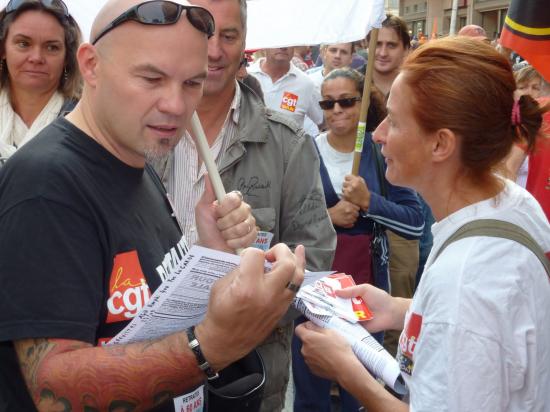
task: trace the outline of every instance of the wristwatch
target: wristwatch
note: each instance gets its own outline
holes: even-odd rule
[[[198,367],[205,373],[209,381],[217,379],[219,375],[210,365],[208,361],[205,358],[200,347],[200,344],[195,335],[195,327],[193,326],[186,330],[188,341],[188,345],[191,350],[194,354],[196,358],[198,363]]]

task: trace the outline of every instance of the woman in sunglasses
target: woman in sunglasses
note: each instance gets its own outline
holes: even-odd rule
[[[381,122],[385,114],[381,97],[376,92],[372,95],[367,124],[369,131],[366,135],[358,177],[351,174],[364,79],[360,73],[352,69],[335,69],[325,77],[321,87],[322,100],[319,104],[323,110],[328,131],[319,135],[316,140],[321,159],[320,169],[328,212],[337,233],[337,246],[332,269],[352,275],[356,283],[370,283],[388,291],[389,287],[387,260],[389,254],[385,230],[389,229],[408,239],[420,238],[423,228],[423,218],[418,199],[413,191],[391,185],[385,179],[383,161],[377,147],[373,144],[370,132]],[[300,352],[301,342],[295,337],[293,343],[293,370],[296,389],[294,411],[316,410],[321,411],[330,411],[330,381],[312,375],[306,367]],[[359,403],[342,389],[340,393],[342,412],[357,412]]]
[[[0,158],[6,159],[61,114],[72,109],[78,97],[81,85],[76,59],[76,52],[81,40],[81,33],[77,24],[69,14],[66,5],[60,0],[11,0],[0,14]]]

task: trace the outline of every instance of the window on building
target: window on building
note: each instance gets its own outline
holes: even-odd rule
[[[418,12],[418,6],[416,3],[413,7],[413,11],[414,13]]]
[[[405,6],[405,14],[409,14],[410,10],[409,6]]]

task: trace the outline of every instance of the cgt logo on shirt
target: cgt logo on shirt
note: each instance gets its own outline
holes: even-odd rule
[[[293,94],[289,92],[284,92],[280,108],[291,112],[295,112],[297,105],[298,100],[298,96]]]
[[[422,316],[413,312],[410,317],[400,337],[397,358],[401,371],[411,376],[414,366],[414,361],[413,359],[414,351],[418,342],[422,325]]]
[[[142,270],[136,250],[117,254],[114,259],[113,267],[110,279],[109,292],[109,298],[107,302],[108,313],[106,323],[111,323],[132,320],[137,314],[150,299],[151,293]]]

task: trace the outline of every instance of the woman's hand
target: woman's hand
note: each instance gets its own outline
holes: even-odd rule
[[[339,334],[334,330],[322,328],[308,321],[296,327],[295,332],[298,337],[302,340],[302,354],[306,362],[313,373],[317,375],[331,380],[338,381],[339,376],[342,372],[346,373],[355,368],[363,368],[360,362],[352,351],[351,347],[347,341]]]
[[[393,297],[383,290],[368,284],[362,284],[335,291],[336,295],[343,298],[348,298],[361,297],[365,302],[375,317],[371,320],[360,323],[370,332],[374,333],[386,330],[403,330],[404,318],[411,301],[410,299],[398,298]]]
[[[343,187],[342,191],[343,195],[343,199],[356,205],[361,209],[359,210],[367,211],[369,207],[370,203],[370,199],[371,195],[367,185],[365,181],[362,177],[358,176],[350,175],[346,175],[343,183]]]
[[[344,228],[352,228],[357,220],[359,215],[360,208],[356,205],[345,200],[340,200],[336,205],[328,209],[329,215],[334,226],[338,226]]]

